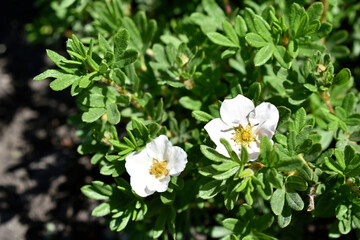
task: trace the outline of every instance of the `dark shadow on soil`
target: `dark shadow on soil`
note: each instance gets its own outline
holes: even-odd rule
[[[8,91],[0,91],[0,143],[1,147],[0,158],[0,215],[0,240],[51,239],[117,239],[116,234],[110,233],[104,219],[96,218],[91,216],[91,211],[97,203],[83,196],[80,190],[81,186],[90,183],[93,178],[100,178],[98,170],[92,167],[88,157],[83,157],[77,154],[76,149],[78,141],[75,135],[75,128],[66,123],[68,116],[76,113],[74,100],[70,95],[68,91],[56,92],[51,91],[46,80],[42,82],[33,82],[32,78],[47,68],[51,67],[45,56],[45,46],[28,44],[24,38],[24,24],[31,21],[36,14],[36,10],[33,6],[34,1],[16,1],[7,1],[0,17],[2,24],[0,31],[0,44],[6,47],[6,52],[0,53],[1,83],[0,88]],[[59,51],[64,51],[65,39],[62,45],[51,47]],[[6,84],[2,84],[5,78],[9,78]]]

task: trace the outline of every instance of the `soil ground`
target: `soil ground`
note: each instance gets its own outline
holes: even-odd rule
[[[31,21],[36,13],[33,6],[33,1],[24,1],[14,0],[7,3],[0,8],[0,20],[2,24],[0,31],[0,240],[51,239],[114,239],[116,235],[109,232],[108,227],[104,223],[104,219],[92,217],[90,213],[97,203],[85,197],[80,191],[80,187],[92,181],[98,174],[96,169],[91,167],[88,157],[79,156],[76,151],[78,140],[75,135],[76,129],[66,123],[68,116],[76,112],[74,100],[67,91],[59,92],[54,92],[50,89],[48,80],[36,82],[31,79],[52,65],[45,55],[45,46],[28,44],[24,39],[24,24]]]

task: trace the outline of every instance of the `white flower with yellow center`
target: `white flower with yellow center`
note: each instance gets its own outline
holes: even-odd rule
[[[224,100],[220,108],[220,114],[221,118],[214,119],[207,123],[204,128],[208,133],[211,139],[216,145],[216,151],[225,156],[229,156],[229,155],[224,146],[220,143],[220,139],[223,138],[227,140],[236,154],[240,157],[241,147],[246,146],[249,153],[249,161],[253,161],[256,160],[260,152],[260,141],[263,136],[267,136],[271,140],[273,136],[279,120],[279,113],[276,107],[270,103],[265,102],[260,104],[256,108],[251,100],[241,95],[239,95],[232,99],[228,99]]]
[[[144,197],[151,195],[156,191],[159,192],[166,192],[170,180],[170,176],[177,176],[184,170],[187,163],[187,153],[181,148],[173,145],[165,135],[161,135],[149,143],[148,143],[142,151],[138,152],[134,152],[127,156],[125,166],[127,171],[130,176],[130,183],[132,188],[139,196]]]

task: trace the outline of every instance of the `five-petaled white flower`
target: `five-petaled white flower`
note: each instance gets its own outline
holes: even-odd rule
[[[219,118],[214,119],[207,123],[204,128],[208,133],[211,139],[216,145],[216,151],[225,156],[229,156],[229,155],[225,147],[221,144],[220,139],[223,138],[227,140],[236,154],[240,157],[241,145],[246,146],[249,153],[249,161],[253,161],[256,160],[260,152],[260,141],[263,136],[267,136],[271,141],[279,120],[279,113],[276,107],[270,103],[264,102],[259,105],[255,108],[253,102],[249,99],[241,95],[239,95],[232,99],[228,99],[224,100],[220,108],[220,113],[221,119]]]
[[[127,156],[125,166],[127,171],[130,176],[130,183],[132,188],[139,196],[144,197],[151,195],[156,191],[159,192],[166,192],[170,180],[170,176],[177,176],[184,170],[187,163],[187,153],[181,148],[173,145],[165,135],[161,135],[149,143],[148,143],[145,148],[139,152],[134,152]]]

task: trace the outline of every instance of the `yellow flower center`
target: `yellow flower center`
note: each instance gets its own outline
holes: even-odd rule
[[[238,127],[234,127],[235,132],[234,135],[236,135],[232,138],[236,144],[241,145],[245,145],[249,146],[250,143],[255,140],[256,137],[254,132],[253,129],[253,125],[252,127],[249,123],[245,128],[240,124]]]
[[[153,163],[151,167],[149,172],[150,174],[155,176],[155,178],[160,179],[168,175],[168,171],[169,172],[167,168],[167,161],[164,161],[160,162],[156,159],[153,159]]]

